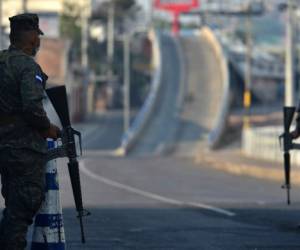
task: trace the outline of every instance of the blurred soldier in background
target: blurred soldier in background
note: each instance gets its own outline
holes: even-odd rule
[[[39,36],[44,34],[39,28],[39,20],[37,14],[22,14],[9,18],[11,30],[10,37],[10,47],[6,50],[0,52],[0,170],[2,186],[2,195],[5,200],[5,207],[0,225],[0,249],[5,250],[23,250],[26,246],[26,236],[28,228],[41,205],[44,195],[44,186],[45,182],[44,167],[46,160],[47,145],[46,138],[51,138],[56,139],[60,131],[58,127],[50,123],[42,103],[47,76],[33,58],[38,51],[40,44],[40,40]]]

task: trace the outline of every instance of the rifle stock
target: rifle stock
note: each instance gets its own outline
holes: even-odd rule
[[[46,92],[62,124],[63,128],[65,128],[71,125],[70,121],[69,110],[68,106],[66,90],[65,86],[57,86],[59,87],[54,87],[46,90]]]
[[[65,86],[60,86],[48,89],[47,88],[46,92],[54,108],[58,115],[63,127],[62,136],[62,143],[63,141],[62,151],[65,153],[61,153],[57,157],[65,156],[69,158],[68,168],[74,199],[77,212],[80,224],[81,232],[81,237],[82,243],[85,243],[85,238],[82,219],[84,215],[85,216],[89,215],[90,213],[86,211],[83,207],[81,187],[80,181],[79,166],[77,159],[75,136],[76,134],[79,138],[80,142],[80,151],[81,149],[81,135],[79,131],[74,130],[71,126],[66,90]],[[52,158],[56,157],[52,155]]]

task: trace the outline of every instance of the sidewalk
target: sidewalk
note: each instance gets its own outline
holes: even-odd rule
[[[234,138],[229,138],[228,142],[229,144],[233,141],[238,142],[232,146],[227,147],[220,150],[213,151],[209,150],[203,150],[198,153],[194,159],[196,163],[207,163],[209,166],[218,170],[225,171],[237,175],[242,175],[262,179],[284,183],[284,176],[283,153],[282,153],[282,163],[275,162],[249,157],[243,154],[240,143],[240,131],[238,136],[236,133]],[[275,107],[273,111],[271,108],[252,110],[251,119],[251,125],[254,127],[261,127],[271,125],[282,125],[282,111]],[[242,112],[236,112],[229,117],[230,130],[235,132],[242,130],[243,117]],[[299,166],[291,164],[291,184],[294,185],[300,186],[300,170]],[[298,152],[293,152],[294,154]]]
[[[200,152],[195,158],[195,162],[199,164],[202,163],[207,163],[211,167],[215,169],[227,172],[233,174],[238,175],[242,175],[262,179],[284,183],[284,168],[283,164],[257,159],[250,158],[246,156],[244,156],[240,149],[234,148],[236,149],[228,149],[217,151],[210,151]],[[291,184],[294,185],[300,186],[300,167],[291,164]]]

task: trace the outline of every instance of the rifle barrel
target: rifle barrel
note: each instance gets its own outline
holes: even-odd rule
[[[82,215],[79,215],[79,219],[81,232],[81,239],[82,243],[85,243],[85,237],[83,223],[82,219]]]
[[[285,152],[284,155],[284,162],[285,178],[285,184],[284,186],[287,190],[287,203],[289,206],[290,202],[290,154],[289,152]]]

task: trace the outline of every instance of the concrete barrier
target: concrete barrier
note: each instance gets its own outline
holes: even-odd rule
[[[46,192],[45,199],[38,213],[35,218],[33,234],[31,248],[31,250],[65,250],[65,236],[63,222],[62,209],[60,199],[59,190],[59,186],[57,172],[57,165],[56,160],[52,160],[46,164]],[[55,142],[52,140],[48,140],[48,148],[50,149],[55,147]]]
[[[149,37],[152,42],[152,52],[153,56],[152,61],[153,72],[151,85],[149,93],[142,107],[139,112],[136,116],[129,129],[123,136],[121,142],[121,147],[117,150],[116,154],[121,155],[126,155],[135,144],[137,140],[141,135],[146,126],[147,122],[150,120],[156,105],[161,85],[161,77],[162,71],[161,64],[162,58],[161,60],[160,44],[159,35],[153,30],[149,32]]]
[[[205,27],[201,29],[199,34],[208,41],[212,48],[221,67],[222,78],[223,88],[223,93],[222,97],[221,104],[218,114],[216,114],[216,119],[215,123],[214,128],[210,131],[208,139],[209,147],[212,149],[218,148],[221,144],[223,136],[226,131],[227,127],[227,123],[232,99],[230,89],[230,79],[227,56],[223,49],[221,44],[216,36],[210,28]]]
[[[261,159],[269,161],[283,163],[283,154],[281,150],[278,137],[283,133],[283,126],[266,126],[264,127],[248,128],[243,131],[242,138],[242,150],[245,155],[252,158]],[[300,153],[297,151],[291,151],[291,160],[292,164],[300,165]],[[294,142],[300,143],[299,139]]]

